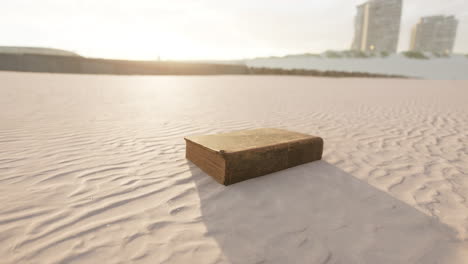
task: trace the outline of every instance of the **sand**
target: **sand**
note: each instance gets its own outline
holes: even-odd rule
[[[97,76],[18,73],[0,72],[0,263],[190,263],[468,263],[468,81],[437,81],[370,79],[327,79],[303,77],[245,76],[179,77]],[[185,159],[184,136],[222,132],[258,127],[278,127],[321,136],[326,141],[323,160],[226,187],[219,184]]]

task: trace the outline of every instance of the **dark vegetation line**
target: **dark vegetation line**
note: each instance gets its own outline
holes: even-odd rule
[[[255,68],[249,67],[249,74],[258,75],[284,75],[307,76],[327,77],[340,78],[360,77],[373,78],[407,78],[409,77],[398,75],[393,75],[377,74],[361,72],[354,72],[332,71],[305,70],[301,69],[291,69],[291,70],[275,68]]]
[[[306,70],[294,69],[290,70],[274,68],[261,68],[249,67],[245,65],[238,65],[182,62],[156,61],[138,61],[116,60],[87,58],[75,56],[42,55],[36,54],[0,54],[0,71],[38,72],[53,73],[97,74],[124,75],[286,75],[309,76],[332,77],[359,77],[382,78],[406,78],[403,76],[376,74],[356,72],[323,71],[313,70]]]

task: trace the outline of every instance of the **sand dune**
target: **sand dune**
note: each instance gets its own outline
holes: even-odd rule
[[[327,79],[300,77],[219,76],[215,77],[143,77],[0,73],[0,263],[207,263],[468,263],[468,251],[468,81],[436,81],[369,79]],[[217,183],[184,158],[185,150],[183,136],[202,133],[214,133],[257,127],[278,127],[319,135],[326,141],[323,160],[226,187]]]

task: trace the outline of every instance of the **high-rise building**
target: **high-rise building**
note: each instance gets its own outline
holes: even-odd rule
[[[452,53],[455,41],[458,22],[454,16],[431,16],[427,17],[424,17],[420,19],[419,23],[414,26],[412,33],[410,47],[410,51],[431,52],[442,54],[448,54]]]
[[[402,9],[402,0],[370,0],[367,2],[358,6],[357,7],[357,14],[355,18],[355,34],[351,49],[366,52],[370,51],[395,53],[397,50],[400,28]]]

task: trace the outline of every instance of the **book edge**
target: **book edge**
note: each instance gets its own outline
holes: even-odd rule
[[[212,152],[218,153],[222,155],[226,155],[243,152],[266,149],[274,147],[282,147],[283,145],[287,145],[293,143],[312,141],[317,140],[322,141],[322,145],[324,140],[321,137],[308,135],[308,137],[306,138],[299,139],[286,141],[279,143],[266,145],[258,147],[244,148],[246,149],[232,151],[224,150],[218,150],[212,149],[199,143],[192,140],[186,137],[184,138],[185,140],[202,147]]]

